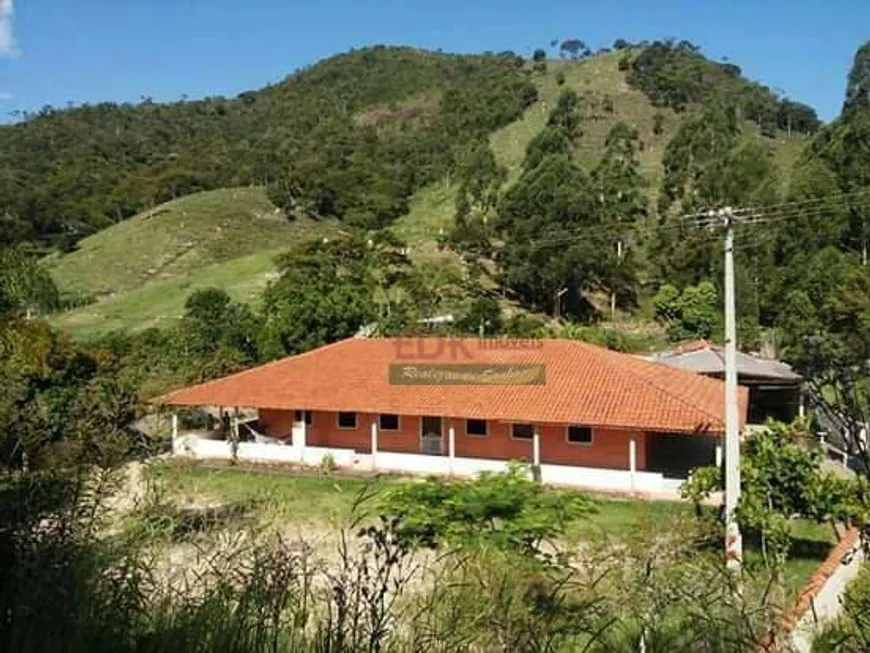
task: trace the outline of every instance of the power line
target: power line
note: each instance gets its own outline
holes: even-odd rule
[[[674,231],[707,229],[723,226],[723,218],[717,211],[709,210],[686,214],[672,218],[669,222],[652,224],[624,223],[613,223],[606,225],[591,225],[550,237],[538,238],[529,238],[530,252],[538,251],[542,249],[579,242],[600,242],[607,239],[646,236]],[[832,209],[839,206],[853,208],[870,208],[870,189],[772,204],[757,208],[749,207],[733,209],[734,226],[739,232],[741,227],[775,223],[800,218],[812,218],[830,214]]]

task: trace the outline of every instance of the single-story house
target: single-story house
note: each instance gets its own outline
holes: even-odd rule
[[[776,360],[738,351],[736,356],[738,384],[747,388],[749,393],[748,424],[762,424],[769,418],[784,422],[790,422],[803,413],[802,390],[804,379],[787,364]],[[704,340],[685,343],[670,351],[653,354],[651,359],[664,364],[714,378],[725,379],[724,347],[711,344]]]
[[[691,468],[721,460],[720,437],[724,431],[724,385],[721,381],[578,341],[429,338],[352,338],[219,379],[169,393],[155,401],[166,406],[206,406],[248,410],[257,419],[233,424],[229,441],[179,433],[174,419],[174,451],[200,455],[320,465],[324,460],[342,466],[406,473],[471,475],[488,470],[502,470],[510,460],[528,461],[546,482],[614,490],[655,492],[675,489]],[[746,390],[740,393],[740,414],[746,416]]]

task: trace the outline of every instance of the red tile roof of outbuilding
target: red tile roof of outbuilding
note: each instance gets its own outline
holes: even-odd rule
[[[583,342],[563,340],[513,341],[439,338],[348,339],[306,353],[272,362],[231,376],[172,392],[157,399],[155,403],[182,405],[212,405],[278,409],[299,409],[453,417],[523,422],[584,424],[591,426],[673,432],[724,432],[724,386],[723,382],[632,356],[603,349]],[[424,365],[451,363],[506,364],[544,364],[547,383],[540,385],[393,385],[389,378],[389,365],[400,362]],[[746,391],[740,388],[741,414],[745,416],[747,401]]]

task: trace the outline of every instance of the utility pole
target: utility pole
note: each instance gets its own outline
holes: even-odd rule
[[[725,226],[725,366],[725,474],[726,564],[729,569],[740,570],[743,552],[742,539],[736,517],[736,509],[739,501],[741,488],[740,469],[739,413],[738,407],[736,356],[736,341],[737,337],[736,320],[734,266],[734,235],[733,230],[734,214],[730,206],[719,211]]]
[[[611,319],[615,319],[616,305],[616,293],[612,288],[610,300],[611,304],[610,308],[611,314]],[[617,265],[621,264],[622,254],[623,254],[622,239],[620,238],[617,242],[616,250],[617,252]]]

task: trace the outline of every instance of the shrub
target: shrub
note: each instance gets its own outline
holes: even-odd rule
[[[333,455],[327,452],[321,459],[319,465],[319,469],[322,474],[328,475],[338,469],[338,466]]]
[[[397,487],[383,500],[386,512],[402,516],[401,534],[415,544],[431,547],[445,546],[470,547],[489,545],[501,550],[512,550],[538,557],[542,555],[542,544],[562,534],[567,524],[588,514],[593,505],[580,493],[551,490],[530,479],[528,467],[513,463],[506,473],[483,473],[474,481],[446,481],[435,478],[422,482],[408,482]]]

